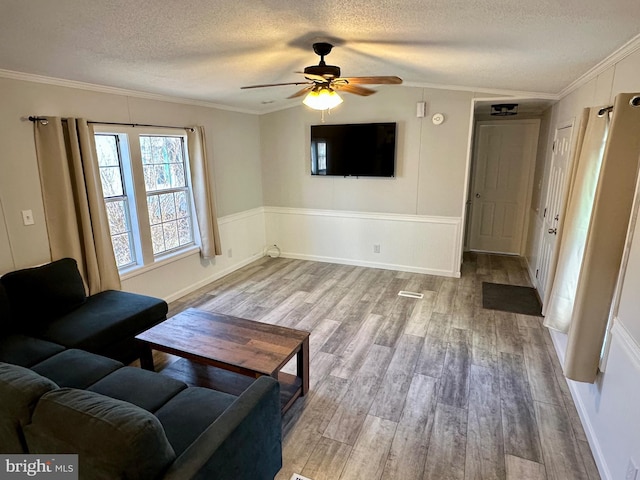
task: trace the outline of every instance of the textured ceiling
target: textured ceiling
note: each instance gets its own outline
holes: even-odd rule
[[[268,0],[247,2],[226,0],[35,0],[0,0],[0,69],[22,72],[209,102],[252,111],[265,111],[291,104],[284,99],[300,87],[279,87],[255,90],[239,90],[240,85],[295,81],[302,77],[294,72],[319,61],[310,46],[314,41],[329,40],[336,46],[326,62],[341,66],[344,76],[397,75],[412,84],[433,84],[556,94],[598,63],[640,33],[640,0],[447,0],[352,0]]]

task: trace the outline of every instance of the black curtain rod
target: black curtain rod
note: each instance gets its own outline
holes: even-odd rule
[[[168,128],[182,129],[192,131],[194,131],[193,127],[182,127],[161,125],[132,123],[110,122],[87,121],[88,124],[113,125],[121,126],[142,127]],[[41,121],[48,121],[47,117],[29,116],[28,120],[32,122]]]
[[[604,115],[613,111],[613,106],[607,106],[609,107],[604,107],[599,110],[597,115],[599,116],[597,117],[603,117]]]
[[[640,95],[636,95],[630,99],[629,104],[633,107],[640,107]],[[613,105],[601,108],[598,112],[598,116],[601,117],[610,112],[613,111]]]

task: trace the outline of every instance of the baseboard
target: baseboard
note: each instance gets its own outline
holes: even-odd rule
[[[460,278],[461,272],[452,272],[445,270],[429,269],[404,265],[380,263],[357,260],[333,257],[328,257],[312,255],[300,254],[289,252],[282,252],[280,256],[286,258],[314,261],[329,263],[375,268],[422,274],[441,276],[456,278]]]
[[[586,408],[577,389],[576,382],[567,379],[568,386],[579,416],[595,461],[596,465],[603,480],[614,480],[610,473],[603,453],[593,427],[586,412]],[[562,337],[567,335],[549,328],[550,335],[561,365],[564,364],[566,342],[562,342]]]
[[[212,275],[203,279],[176,292],[167,297],[163,299],[168,303],[172,302],[202,287],[227,275],[259,259],[263,257],[263,252],[259,253],[247,258],[224,269],[216,272]]]

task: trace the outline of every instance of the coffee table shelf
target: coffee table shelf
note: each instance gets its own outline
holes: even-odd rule
[[[238,396],[253,382],[253,378],[230,371],[215,367],[198,363],[185,359],[179,359],[166,367],[159,373],[181,381],[191,386],[201,386]],[[302,380],[296,376],[281,372],[278,377],[280,385],[280,398],[282,412],[286,412],[301,393]]]
[[[309,332],[254,321],[190,308],[136,336],[141,345],[141,364],[143,368],[154,370],[152,349],[183,357],[166,368],[161,372],[191,385],[204,386],[236,395],[244,391],[253,380],[262,375],[268,375],[279,380],[281,387],[281,402],[284,414],[298,397],[307,394],[309,387]],[[295,356],[297,361],[297,375],[291,375],[280,371]]]

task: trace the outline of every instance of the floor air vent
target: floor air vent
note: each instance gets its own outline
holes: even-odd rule
[[[419,293],[407,291],[399,291],[398,296],[408,297],[409,298],[421,299],[425,296],[421,293]]]

